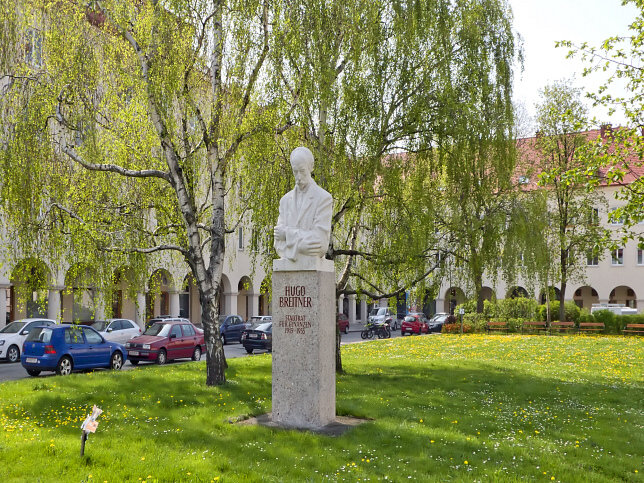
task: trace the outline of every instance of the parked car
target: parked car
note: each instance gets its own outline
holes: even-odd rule
[[[347,315],[342,313],[338,313],[336,318],[337,322],[338,328],[341,333],[348,334],[349,324],[349,320]]]
[[[368,323],[379,325],[383,323],[388,323],[391,328],[396,320],[397,323],[396,315],[388,308],[384,307],[377,307],[370,310],[368,318]]]
[[[247,353],[251,354],[255,350],[266,350],[271,353],[272,349],[272,322],[262,322],[258,324],[255,324],[242,332],[241,338],[241,342]]]
[[[260,315],[256,316],[252,316],[245,322],[246,328],[249,328],[256,324],[268,322],[272,322],[272,316],[268,315]]]
[[[109,319],[105,321],[95,321],[90,326],[100,333],[105,339],[123,344],[134,337],[142,334],[141,328],[129,319]]]
[[[110,368],[116,370],[120,370],[127,359],[126,350],[124,346],[118,343],[106,340],[96,331],[92,327],[68,324],[56,324],[47,326],[39,325],[31,329],[23,345],[21,359],[21,363],[30,376],[37,376],[43,371],[54,371],[59,375],[69,375],[73,370],[101,368]]]
[[[423,313],[409,313],[403,320],[401,327],[401,334],[403,337],[406,333],[419,335],[422,333],[428,333],[429,331],[428,323],[429,321]]]
[[[441,313],[437,313],[432,316],[428,323],[430,332],[441,332],[442,328],[445,323],[449,323],[450,319],[453,321],[454,317],[447,313]]]
[[[15,321],[10,323],[0,330],[0,359],[5,359],[9,362],[14,363],[20,361],[21,348],[29,332],[32,328],[40,325],[44,326],[55,325],[57,322],[51,319],[33,318],[28,318]]]
[[[246,325],[240,315],[221,315],[219,318],[221,338],[224,345],[231,341],[241,342],[241,337],[242,331],[246,329]]]
[[[160,319],[146,329],[142,335],[132,338],[125,345],[131,365],[136,365],[142,361],[156,362],[158,364],[164,364],[169,360],[184,358],[191,358],[195,361],[199,361],[205,348],[204,334],[187,319],[179,318]]]

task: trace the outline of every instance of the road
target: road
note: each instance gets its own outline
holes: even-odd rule
[[[7,381],[21,379],[30,377],[20,363],[9,363],[5,361],[0,361],[0,383]],[[234,343],[224,346],[225,353],[227,358],[248,357],[252,357],[252,355],[247,354],[242,345],[238,343]],[[360,342],[364,342],[360,336],[360,332],[356,331],[352,331],[347,334],[342,334],[342,345]],[[136,368],[127,362],[122,370],[130,370]],[[392,331],[392,338],[400,337],[400,331]],[[167,364],[177,364],[184,363],[189,361],[172,361]],[[52,373],[43,373],[40,377],[49,377],[55,375]],[[142,364],[136,367],[143,369],[149,364]]]

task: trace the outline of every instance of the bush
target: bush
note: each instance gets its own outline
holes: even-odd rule
[[[472,313],[466,313],[463,317],[463,322],[468,325],[472,327],[472,332],[485,332],[486,325],[487,319],[484,314]]]
[[[461,323],[451,323],[449,324],[444,324],[442,330],[443,333],[448,333],[459,334],[461,330]],[[473,332],[473,328],[471,325],[463,323],[463,333],[469,333]]]
[[[572,301],[566,301],[564,310],[565,312],[565,321],[569,321],[578,322],[581,312],[579,307]],[[550,311],[551,321],[559,320],[559,311],[560,303],[557,299],[549,303]],[[547,315],[546,304],[538,305],[537,312],[538,321],[547,321]]]
[[[581,322],[595,322],[595,320],[594,316],[590,313],[588,309],[582,308],[580,312],[579,318],[578,321]]]
[[[593,316],[596,322],[601,322],[605,324],[605,333],[621,333],[621,321],[618,322],[616,314],[609,310],[603,309],[602,310],[598,310],[593,313]]]
[[[497,302],[498,306],[497,315],[501,320],[508,320],[514,318],[520,318],[528,320],[534,320],[536,316],[536,312],[538,305],[536,300],[521,297],[511,299],[504,299]]]

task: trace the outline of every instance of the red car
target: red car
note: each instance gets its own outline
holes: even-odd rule
[[[428,320],[423,313],[410,313],[406,316],[405,316],[401,325],[401,336],[403,336],[407,333],[420,335],[422,333],[428,333],[429,331]]]
[[[342,313],[338,313],[340,314],[337,314],[337,322],[338,328],[341,333],[348,334],[349,322],[348,316]]]
[[[143,361],[155,362],[162,365],[169,360],[184,358],[191,358],[196,361],[200,360],[201,356],[205,349],[204,333],[187,319],[177,318],[157,319],[145,331],[142,335],[130,339],[125,345],[128,352],[128,359],[134,366]]]

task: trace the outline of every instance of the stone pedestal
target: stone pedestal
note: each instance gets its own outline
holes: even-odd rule
[[[274,261],[272,280],[273,347],[272,364],[272,420],[280,426],[296,428],[319,429],[335,421],[335,275],[333,261],[316,258],[305,257],[295,263],[282,259]]]

